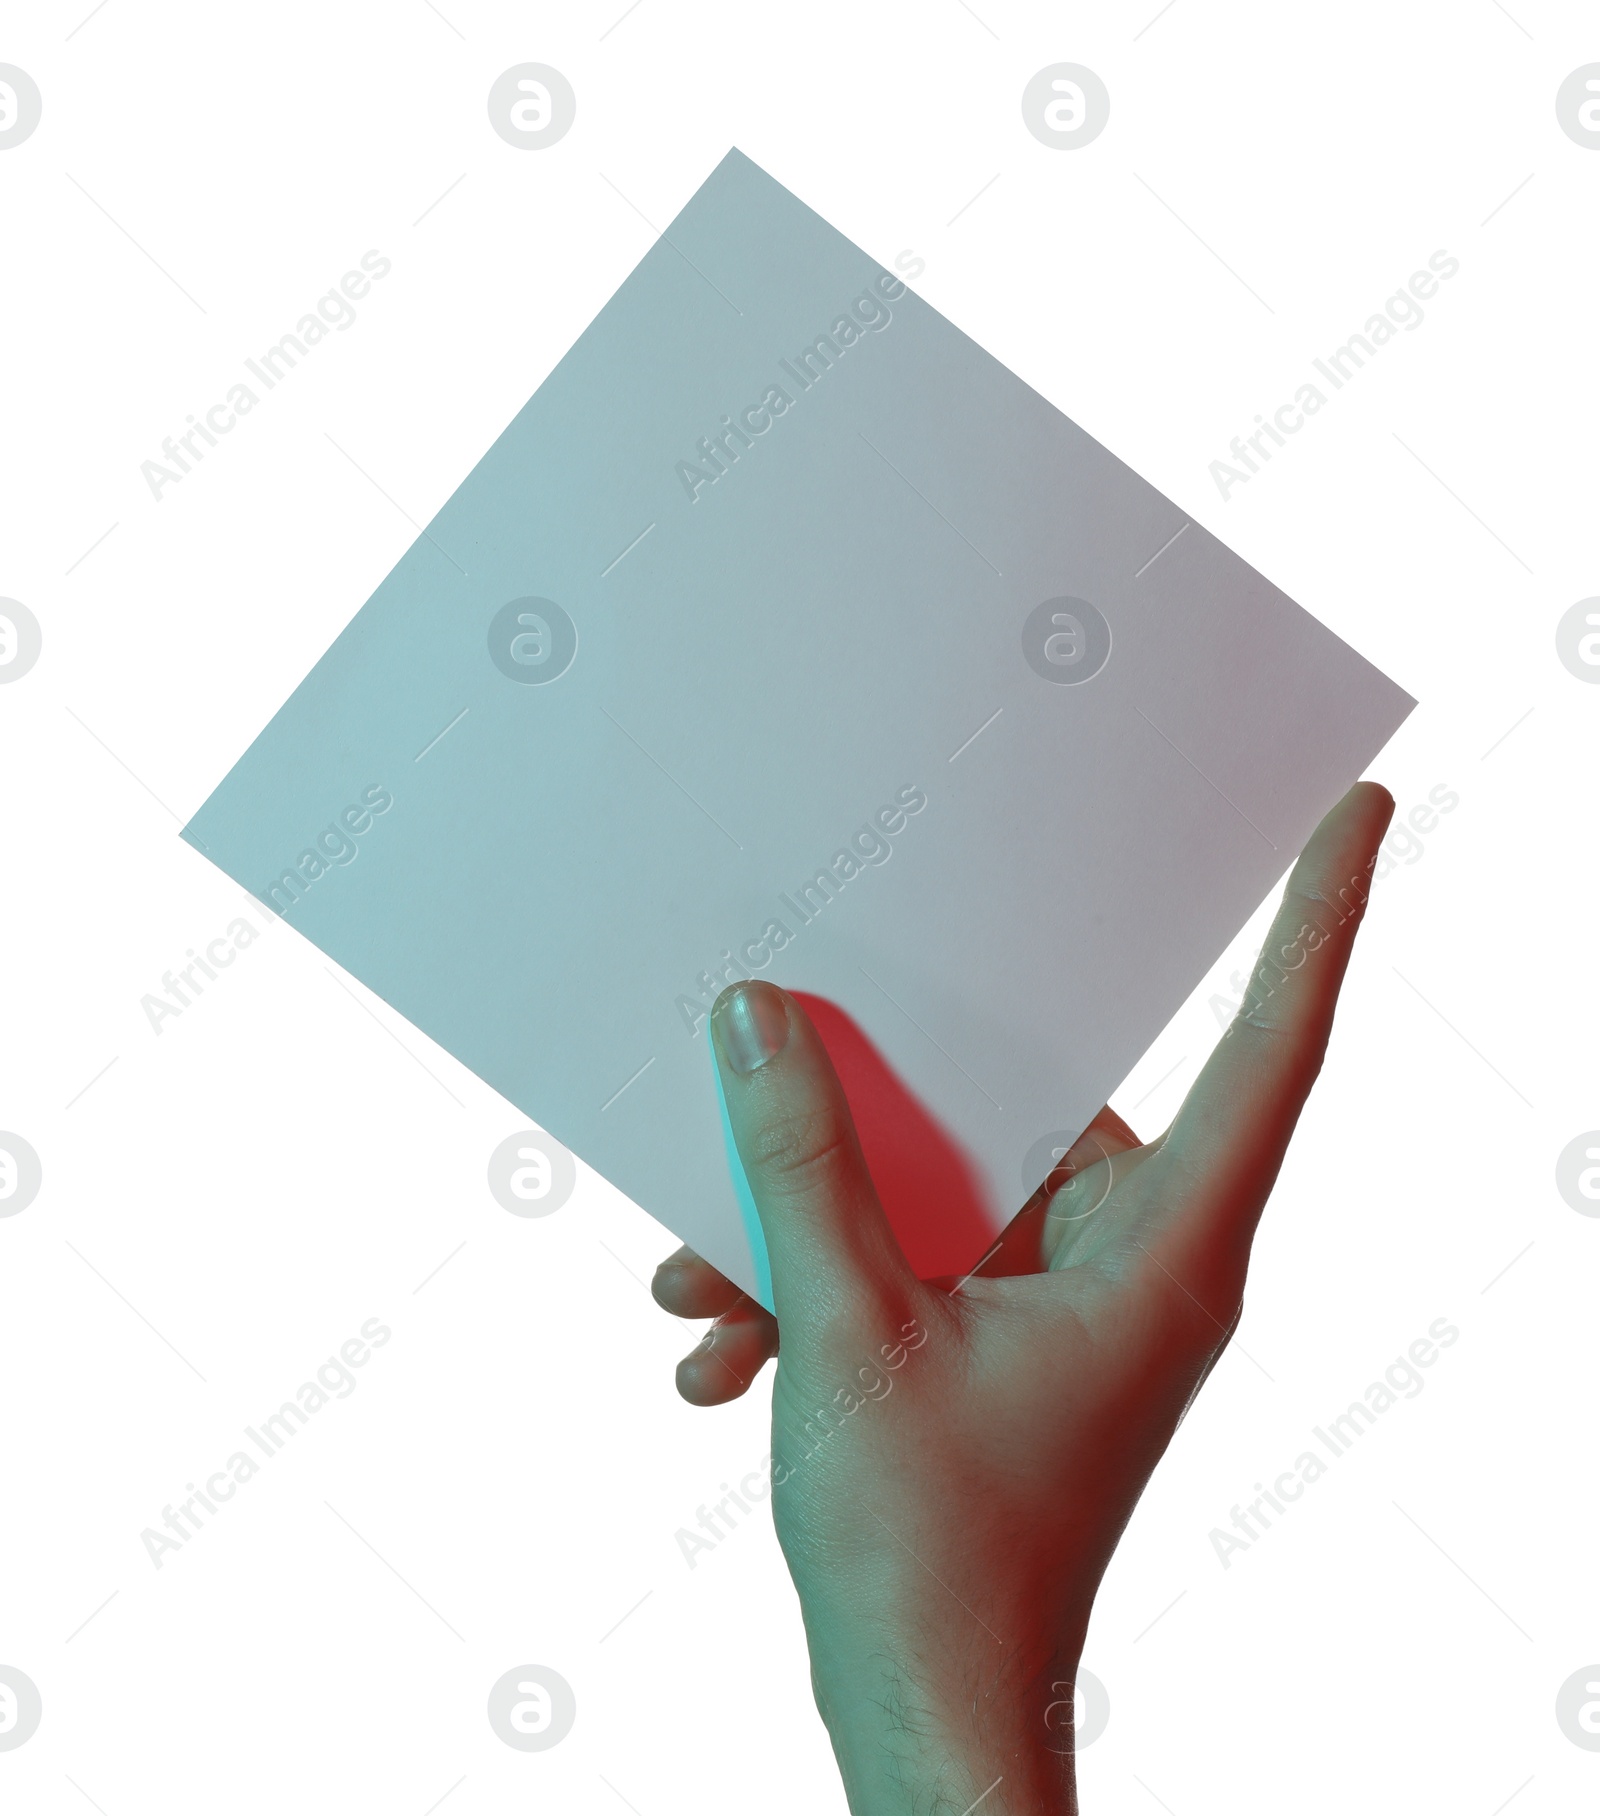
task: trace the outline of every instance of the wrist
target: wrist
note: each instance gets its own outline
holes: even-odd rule
[[[934,1635],[896,1629],[893,1622],[830,1622],[824,1637],[807,1616],[814,1694],[835,1751],[853,1816],[1037,1816],[1072,1816],[1076,1809],[1072,1751],[1072,1685],[1082,1641],[1081,1627],[1067,1645],[1035,1635],[1008,1646],[973,1621],[974,1640],[956,1643],[948,1630]]]

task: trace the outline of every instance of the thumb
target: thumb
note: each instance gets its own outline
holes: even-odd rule
[[[902,1318],[917,1284],[881,1207],[835,1067],[811,1021],[792,995],[765,981],[738,982],[718,996],[710,1024],[729,1123],[761,1224],[771,1264],[774,1307],[787,1344],[806,1333]]]

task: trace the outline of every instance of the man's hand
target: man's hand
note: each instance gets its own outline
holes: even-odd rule
[[[701,1406],[737,1398],[774,1353],[772,1512],[805,1617],[815,1691],[855,1812],[964,1811],[981,1796],[984,1816],[1072,1810],[1071,1687],[1097,1585],[1147,1478],[1239,1320],[1252,1237],[1322,1057],[1393,798],[1375,784],[1358,784],[1322,822],[1295,867],[1243,1004],[1166,1133],[1145,1145],[1109,1108],[1098,1116],[970,1278],[933,1282],[914,1278],[878,1202],[837,1077],[815,1030],[794,998],[765,981],[737,984],[718,998],[711,1025],[730,1120],[770,1251],[776,1319],[686,1248],[661,1264],[652,1291],[669,1312],[717,1322],[677,1372],[680,1393]]]

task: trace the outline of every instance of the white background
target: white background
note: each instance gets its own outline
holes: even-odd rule
[[[696,1336],[656,1310],[642,1285],[673,1239],[590,1173],[553,1217],[510,1218],[485,1188],[487,1154],[522,1118],[283,925],[273,927],[158,1037],[139,1003],[249,903],[175,833],[652,242],[733,143],[882,261],[915,254],[919,292],[1422,700],[1375,770],[1406,811],[1444,783],[1460,802],[1376,888],[1327,1064],[1262,1230],[1244,1324],[1141,1504],[1104,1586],[1084,1659],[1111,1696],[1110,1724],[1079,1762],[1086,1812],[1445,1809],[1471,1816],[1594,1808],[1600,1764],[1556,1725],[1558,1686],[1600,1656],[1592,1447],[1597,1223],[1562,1202],[1555,1156],[1600,1119],[1595,1070],[1596,690],[1557,662],[1555,621],[1600,584],[1594,541],[1598,156],[1560,133],[1555,89],[1600,50],[1593,9],[1557,0],[1318,6],[1142,0],[1060,8],[1002,0],[830,8],[655,0],[531,8],[471,0],[240,7],[85,1],[8,7],[0,54],[39,83],[43,123],[0,161],[5,367],[0,585],[43,623],[43,659],[0,697],[5,869],[0,1121],[40,1151],[43,1191],[0,1229],[1,1659],[40,1685],[43,1725],[0,1761],[0,1806],[21,1812],[513,1811],[843,1810],[789,1585],[764,1510],[688,1568],[674,1534],[763,1457],[768,1385],[714,1413],[678,1401],[671,1367]],[[139,1537],[372,1316],[394,1332],[358,1380],[158,1572]],[[153,501],[139,467],[374,247],[393,272],[191,475]],[[1442,247],[1461,271],[1269,466],[1223,501],[1207,470]],[[1461,1338],[1278,1525],[1223,1569],[1209,1535],[1441,1316]],[[1212,1042],[1244,934],[1114,1099],[1145,1136],[1165,1125]],[[548,151],[513,150],[488,127],[492,79],[525,59],[554,64],[577,91],[576,126]],[[543,1754],[502,1746],[484,1716],[490,1683],[524,1662],[559,1670],[578,1698],[571,1735]],[[1110,126],[1079,152],[1038,144],[1018,109],[1029,76],[1061,59],[1092,67],[1111,91]]]

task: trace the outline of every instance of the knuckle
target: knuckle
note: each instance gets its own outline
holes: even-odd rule
[[[1321,1068],[1331,1028],[1333,1006],[1318,994],[1301,988],[1291,1001],[1288,991],[1255,991],[1246,997],[1229,1026],[1228,1034],[1247,1037],[1241,1044],[1242,1063],[1280,1077],[1287,1075],[1304,1080],[1307,1090]]]
[[[826,1188],[839,1179],[853,1157],[854,1145],[848,1128],[829,1108],[821,1107],[764,1118],[749,1140],[746,1161],[769,1185],[786,1193],[799,1194]]]
[[[1311,878],[1286,890],[1286,901],[1301,906],[1325,941],[1329,940],[1350,921],[1359,920],[1367,904],[1369,890],[1365,877],[1358,876],[1345,882],[1338,882],[1330,878]]]
[[[1235,1019],[1238,1027],[1268,1038],[1276,1037],[1281,1041],[1287,1041],[1288,1030],[1283,1022],[1269,1012],[1266,1002],[1257,1002],[1241,1008]]]

